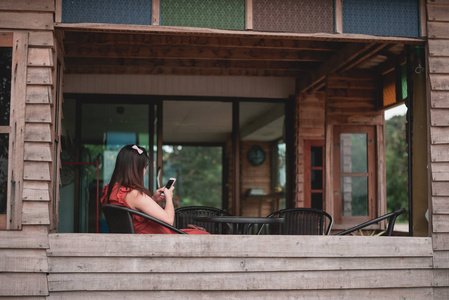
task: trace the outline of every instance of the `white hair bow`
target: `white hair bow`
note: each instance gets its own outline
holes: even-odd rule
[[[139,155],[143,153],[143,149],[142,151],[137,145],[132,146],[132,149],[135,149],[137,151]]]

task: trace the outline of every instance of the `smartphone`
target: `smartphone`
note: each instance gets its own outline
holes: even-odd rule
[[[176,178],[170,178],[165,187],[166,189],[170,189],[172,185],[173,185],[176,180]]]

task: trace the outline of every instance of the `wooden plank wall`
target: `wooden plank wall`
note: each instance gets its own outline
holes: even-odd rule
[[[332,158],[333,154],[333,126],[338,125],[370,125],[375,126],[375,133],[377,141],[376,157],[377,171],[377,183],[376,198],[379,202],[377,214],[379,216],[386,213],[386,186],[385,163],[384,122],[384,113],[376,111],[376,103],[377,99],[376,90],[376,78],[365,74],[364,76],[355,76],[351,74],[329,74],[326,80],[326,146],[326,177],[325,179],[326,191],[334,191],[333,185],[332,170],[333,162]],[[331,192],[325,195],[326,201],[326,211],[332,215],[335,215]],[[338,224],[334,223],[333,228],[340,229]]]
[[[188,235],[184,236],[174,235],[51,234],[48,252],[49,271],[48,282],[50,293],[49,300],[60,299],[261,299],[418,299],[432,299],[432,285],[437,284],[432,276],[432,247],[430,238],[393,237],[389,238],[345,236],[341,237],[309,236],[246,236],[216,235],[210,236]]]
[[[22,219],[17,227],[21,231],[0,231],[0,296],[31,297],[35,299],[44,299],[48,295],[47,276],[48,267],[46,253],[48,246],[49,204],[51,199],[52,141],[52,121],[51,108],[54,95],[53,82],[53,61],[54,47],[53,26],[54,0],[1,0],[0,5],[0,31],[13,32],[15,40],[21,39],[27,49],[14,57],[24,69],[24,77],[22,82],[14,84],[14,92],[11,99],[13,107],[23,114],[24,124],[20,138],[17,142],[24,146],[14,149],[18,152],[14,154],[21,158],[20,168],[23,173],[23,185],[19,188],[22,201],[18,213]]]
[[[325,93],[321,92],[316,92],[312,94],[302,93],[297,99],[297,106],[296,111],[298,115],[297,133],[296,160],[297,175],[296,176],[296,190],[295,207],[304,207],[305,203],[304,188],[304,140],[324,140],[325,132]]]
[[[266,216],[273,212],[274,206],[272,202],[273,200],[251,197],[247,197],[248,191],[253,188],[259,189],[263,189],[265,194],[272,194],[272,169],[271,171],[272,163],[272,154],[269,142],[261,142],[241,141],[241,157],[240,155],[241,173],[241,193],[240,197],[241,205],[241,215],[246,216]],[[259,166],[254,166],[247,160],[248,152],[254,144],[262,147],[266,154],[266,158],[263,164]]]
[[[435,276],[436,280],[448,278],[449,270],[449,138],[449,33],[449,0],[429,0],[427,3],[428,21],[427,25],[428,35],[428,73],[430,81],[429,91],[430,95],[430,157],[432,212],[431,217],[434,257]],[[449,287],[446,285],[440,288],[435,288],[435,299],[449,299]]]

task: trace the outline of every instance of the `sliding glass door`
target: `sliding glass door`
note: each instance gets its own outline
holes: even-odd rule
[[[68,97],[65,101],[64,119],[69,119],[65,123],[63,119],[64,131],[61,159],[62,163],[61,178],[62,184],[60,195],[61,200],[59,206],[59,232],[100,232],[105,230],[102,220],[99,202],[103,186],[109,183],[115,164],[117,154],[121,147],[128,144],[137,144],[147,149],[153,158],[153,164],[150,165],[145,177],[145,186],[153,190],[156,183],[156,174],[158,158],[157,146],[158,142],[158,104],[111,102],[106,100],[99,102],[86,102],[86,98],[80,99],[72,99]]]
[[[119,149],[127,144],[137,144],[147,149],[152,160],[145,177],[145,185],[152,191],[164,185],[170,177],[176,177],[175,206],[210,206],[227,210],[238,215],[263,216],[286,205],[286,186],[288,182],[287,144],[285,129],[285,102],[240,101],[233,99],[219,100],[209,99],[194,100],[179,98],[175,99],[143,96],[93,95],[65,95],[62,124],[63,128],[61,161],[62,161],[58,232],[106,232],[99,201],[104,185],[109,184]]]

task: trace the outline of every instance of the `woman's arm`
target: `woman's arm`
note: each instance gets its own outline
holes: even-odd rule
[[[125,195],[125,200],[131,208],[142,212],[158,219],[173,226],[174,220],[174,207],[172,199],[173,199],[173,193],[174,185],[169,189],[164,188],[163,192],[165,196],[166,204],[164,209],[154,201],[151,197],[136,190],[133,190]]]

